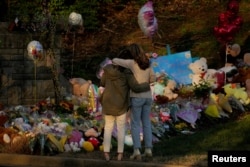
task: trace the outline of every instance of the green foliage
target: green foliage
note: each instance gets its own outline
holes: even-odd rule
[[[34,22],[38,23],[47,18],[49,16],[45,14],[45,10],[48,10],[50,14],[49,15],[53,21],[56,21],[62,18],[68,18],[68,16],[72,11],[82,14],[84,22],[84,25],[85,29],[95,29],[99,26],[98,19],[98,11],[100,8],[100,2],[97,0],[91,0],[85,1],[77,0],[72,4],[69,7],[65,2],[65,0],[50,0],[48,4],[48,6],[44,5],[42,5],[41,0],[35,0],[31,2],[27,3],[26,0],[20,0],[18,1],[11,1],[10,4],[10,17],[11,21],[18,17],[21,21],[25,23]],[[47,9],[43,9],[46,7]]]
[[[32,16],[33,15],[38,12],[40,12],[42,11],[41,0],[34,0],[31,2],[27,3],[27,1],[25,0],[19,0],[17,1],[10,1],[9,8],[9,18],[12,20],[16,18],[17,17],[23,21],[26,22],[30,20]]]
[[[67,8],[68,7],[64,5],[64,0],[50,0],[50,2],[48,4],[48,9],[52,16],[60,17],[61,16],[66,16],[68,13]]]
[[[10,0],[8,18],[12,21],[17,17],[24,23],[34,22],[38,23],[44,21],[42,20],[48,19],[48,15],[45,14],[45,7],[50,14],[49,18],[55,21],[64,18],[65,22],[71,12],[76,12],[81,14],[83,18],[83,23],[85,30],[98,30],[101,25],[102,19],[105,15],[105,9],[108,7],[118,5],[123,5],[127,3],[133,1],[119,0],[101,0],[103,1],[97,0],[86,0],[84,1],[80,0],[76,0],[70,3],[66,0],[49,0],[47,5],[44,5],[43,0],[34,0],[28,3],[26,0]],[[136,4],[143,5],[147,0],[136,1]]]

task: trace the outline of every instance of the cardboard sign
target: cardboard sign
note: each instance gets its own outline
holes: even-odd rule
[[[189,76],[192,72],[188,67],[190,63],[192,63],[191,51],[185,51],[183,52],[177,53],[160,56],[156,58],[152,58],[151,60],[152,68],[153,68],[155,73],[166,73],[169,77],[173,79],[179,84],[185,85],[187,84],[191,84],[192,82]]]

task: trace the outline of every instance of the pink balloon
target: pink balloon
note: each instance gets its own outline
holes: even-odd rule
[[[140,28],[146,36],[150,37],[150,38],[154,35],[158,28],[158,25],[157,20],[154,13],[153,6],[153,2],[151,1],[147,1],[149,2],[145,3],[139,11],[138,14],[138,23]]]

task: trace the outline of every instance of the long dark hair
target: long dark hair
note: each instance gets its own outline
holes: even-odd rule
[[[133,57],[133,58],[138,65],[139,65],[140,69],[144,70],[150,67],[150,62],[146,55],[145,54],[144,50],[137,44],[133,43],[134,44],[130,44],[128,47],[129,52],[130,51]]]
[[[133,59],[133,57],[131,53],[128,49],[122,49],[118,55],[118,58],[125,59]],[[118,66],[118,71],[119,69],[122,73],[125,69],[125,68],[121,66]]]

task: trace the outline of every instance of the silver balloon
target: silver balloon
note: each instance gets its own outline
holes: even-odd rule
[[[75,26],[82,26],[83,24],[83,22],[82,15],[75,12],[72,12],[69,16],[69,20],[68,21],[70,25]]]
[[[43,47],[39,41],[34,41],[36,40],[32,41],[28,44],[27,49],[29,57],[34,60],[41,60],[43,56]]]

